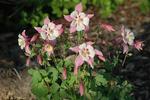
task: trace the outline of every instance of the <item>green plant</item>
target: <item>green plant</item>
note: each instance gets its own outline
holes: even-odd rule
[[[30,60],[36,58],[38,63],[41,66],[29,69],[29,73],[32,77],[32,92],[36,97],[37,99],[42,100],[51,100],[49,99],[56,100],[66,99],[73,100],[94,99],[109,100],[131,100],[133,99],[130,94],[133,87],[130,83],[119,76],[116,76],[112,74],[114,68],[118,66],[122,63],[119,57],[119,53],[113,55],[115,56],[108,59],[104,57],[103,53],[99,50],[98,45],[94,45],[94,42],[88,41],[84,41],[86,32],[88,32],[90,19],[95,15],[91,14],[84,14],[83,9],[81,2],[75,6],[75,10],[69,15],[65,15],[64,18],[70,23],[69,34],[74,33],[75,35],[73,38],[75,39],[73,43],[69,41],[68,35],[60,38],[65,38],[62,44],[65,45],[62,49],[56,41],[56,39],[60,37],[65,31],[64,35],[68,34],[68,29],[63,29],[62,24],[57,24],[57,25],[53,22],[47,17],[44,20],[43,27],[34,27],[37,33],[30,38],[26,36],[25,29],[19,36],[18,42],[20,47],[24,50],[27,57],[27,64],[29,67]],[[122,26],[121,31],[119,35],[119,39],[122,39],[120,43],[123,48],[123,52],[127,55],[131,48],[135,48],[138,50],[142,50],[143,42],[135,40],[134,33]],[[111,25],[106,24],[102,24],[101,27],[104,30],[112,33],[116,31]],[[71,51],[75,52],[75,54],[68,53],[67,48]],[[75,45],[74,47],[70,47],[70,44]],[[124,59],[123,63],[126,61]],[[59,51],[56,53],[55,51]],[[66,53],[62,53],[62,51]]]

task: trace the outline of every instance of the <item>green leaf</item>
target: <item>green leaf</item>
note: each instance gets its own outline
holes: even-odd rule
[[[42,81],[42,78],[39,72],[40,71],[35,70],[34,72],[33,70],[32,80],[32,84],[37,84],[37,83]]]
[[[107,84],[107,80],[103,77],[104,76],[99,74],[95,77],[96,83],[98,86],[104,85],[102,86],[104,86]]]
[[[56,93],[60,87],[57,83],[53,83],[51,86],[50,92],[52,93]]]
[[[32,86],[32,90],[33,94],[37,96],[38,97],[44,97],[48,95],[48,89],[46,85],[45,86],[44,82],[41,82],[37,84],[33,84]]]
[[[42,74],[42,76],[46,77],[48,74],[45,70],[44,70],[42,69],[38,71]]]
[[[49,69],[49,70],[52,74],[52,82],[55,82],[58,78],[58,72],[56,68],[52,67],[50,68]]]

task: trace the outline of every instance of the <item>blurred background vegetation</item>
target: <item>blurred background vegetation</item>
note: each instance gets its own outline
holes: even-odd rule
[[[13,24],[14,30],[16,27],[25,26],[35,26],[40,25],[42,24],[42,20],[47,16],[48,16],[53,19],[57,19],[63,17],[64,14],[68,14],[74,10],[74,7],[77,3],[82,2],[85,11],[86,10],[93,9],[93,8],[99,11],[98,13],[100,14],[101,18],[106,18],[110,16],[111,16],[112,12],[114,12],[117,8],[119,6],[124,3],[125,0],[0,0],[0,9],[1,7],[0,14],[1,12],[0,19],[0,24],[6,26],[10,26],[11,29]],[[150,0],[128,0],[138,5],[141,10],[142,13],[149,13],[150,11]]]

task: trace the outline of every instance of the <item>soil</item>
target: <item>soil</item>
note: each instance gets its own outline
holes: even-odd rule
[[[116,12],[115,12],[106,20],[99,19],[99,18],[98,14],[93,20],[96,25],[98,21],[99,22],[107,22],[113,24],[111,25],[119,26],[123,24],[131,29],[135,32],[138,39],[143,40],[145,45],[143,51],[141,52],[134,51],[134,56],[128,57],[130,58],[126,61],[125,66],[120,69],[118,69],[118,74],[124,76],[124,78],[131,82],[134,86],[134,90],[133,95],[134,96],[136,100],[150,100],[150,79],[149,75],[150,71],[150,44],[149,46],[150,40],[150,14],[142,14],[136,4],[126,3],[122,5],[121,5]],[[28,68],[25,67],[25,58],[23,54],[17,45],[17,34],[14,32],[3,32],[2,34],[1,32],[0,43],[0,90],[1,88],[0,95],[0,100],[35,100],[35,97],[32,95],[30,81],[31,83],[31,77],[28,75],[27,70]],[[61,22],[65,23],[63,19],[59,20],[56,20],[56,22]]]

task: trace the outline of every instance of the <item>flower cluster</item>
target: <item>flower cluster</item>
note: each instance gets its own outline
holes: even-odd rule
[[[122,43],[123,47],[123,53],[128,53],[129,51],[129,46],[131,46],[137,49],[138,50],[142,50],[143,42],[138,40],[135,40],[135,38],[134,33],[130,30],[126,28],[123,26],[121,28],[121,33],[123,44]]]
[[[25,49],[25,52],[28,57],[26,61],[26,65],[29,65],[30,61],[33,56],[37,58],[37,62],[41,65],[43,65],[43,62],[45,58],[45,55],[49,57],[51,57],[52,54],[54,54],[54,49],[56,45],[56,38],[57,38],[62,34],[64,30],[62,27],[64,25],[60,24],[56,25],[54,22],[50,21],[50,20],[47,16],[44,20],[44,25],[41,27],[34,27],[34,29],[39,33],[37,33],[30,38],[26,35],[25,30],[20,34],[18,36],[18,43],[21,48],[21,49]],[[77,43],[75,47],[70,47],[70,50],[76,53],[77,55],[74,62],[74,75],[77,76],[79,68],[86,62],[93,70],[94,67],[94,59],[96,55],[98,59],[102,61],[104,61],[106,60],[102,52],[94,48],[94,42],[88,41],[86,41],[81,44]],[[74,11],[69,15],[65,15],[64,17],[67,21],[71,23],[70,26],[69,32],[71,33],[78,32],[76,33],[81,32],[83,33],[89,29],[89,25],[90,19],[95,15],[91,14],[86,14],[83,12],[83,8],[81,3],[80,3],[78,4],[77,4]],[[122,41],[123,49],[123,53],[128,53],[129,49],[130,45],[138,50],[142,50],[143,42],[135,39],[134,33],[122,26],[121,31]],[[103,24],[100,25],[102,29],[103,29],[109,32],[115,32],[116,30],[111,25],[103,23]],[[83,96],[84,92],[84,81],[80,81],[79,88],[80,95]],[[66,80],[67,78],[67,71],[66,67],[64,67],[62,72],[62,76],[63,80]],[[80,40],[82,38],[81,36]],[[47,57],[46,60],[48,59]]]

